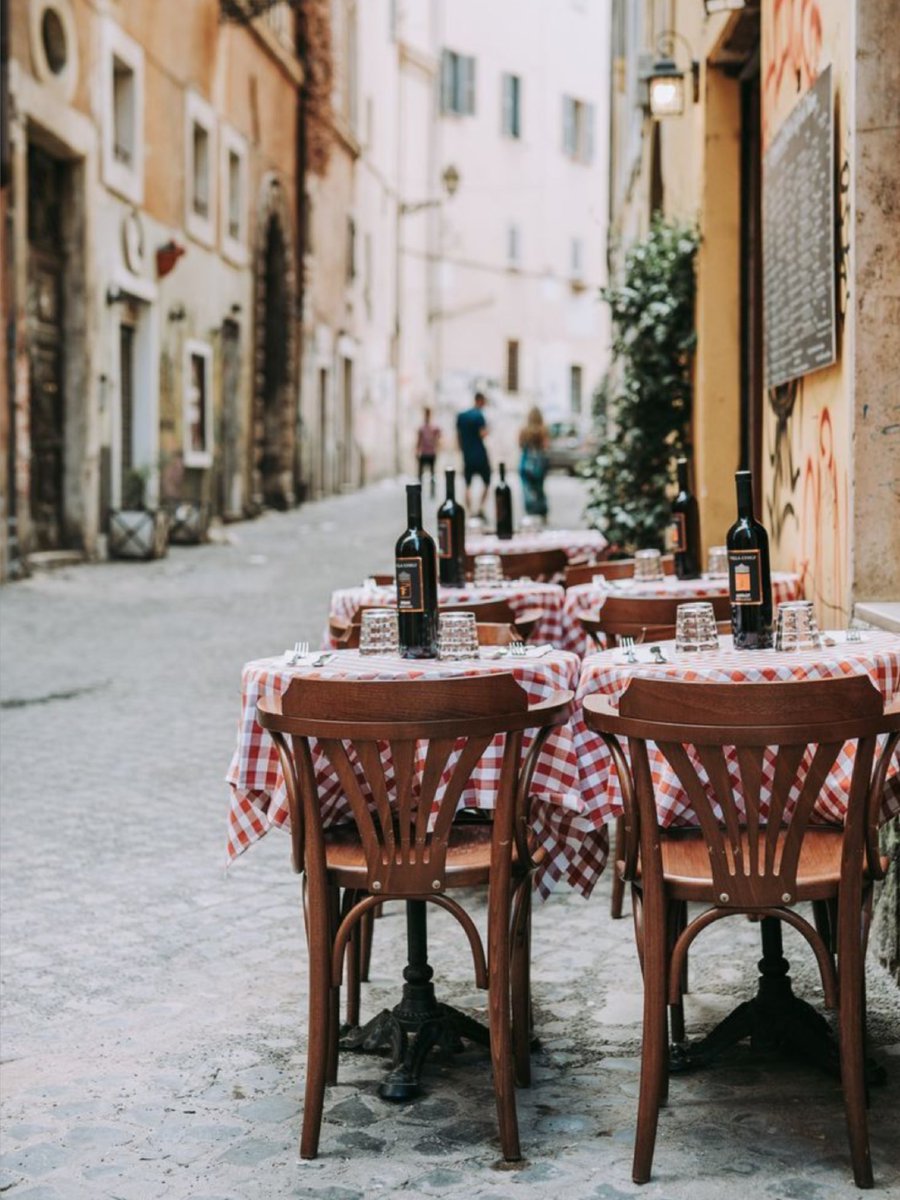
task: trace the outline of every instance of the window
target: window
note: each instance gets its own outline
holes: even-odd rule
[[[520,231],[518,226],[514,224],[509,224],[507,232],[507,259],[509,267],[518,267],[520,264]]]
[[[594,106],[568,96],[563,96],[563,152],[574,161],[589,163],[593,160],[594,149],[593,140],[594,118]]]
[[[219,193],[222,197],[221,241],[224,255],[239,266],[248,262],[248,229],[247,145],[244,138],[228,125],[223,124],[220,131],[221,153]]]
[[[570,368],[570,408],[573,415],[580,415],[582,411],[582,402],[583,368],[579,365],[572,365]]]
[[[347,217],[345,279],[348,284],[353,282],[356,276],[356,225],[355,220],[351,217]]]
[[[373,241],[371,233],[364,234],[364,293],[363,297],[367,315],[371,317],[372,309],[372,296],[374,287],[373,268]]]
[[[442,56],[441,71],[441,112],[462,115],[473,115],[475,111],[475,58],[444,49]]]
[[[212,361],[212,350],[208,343],[188,339],[185,349],[184,408],[183,416],[184,426],[183,438],[184,462],[187,467],[208,467],[212,465],[213,434],[211,373]]]
[[[105,20],[102,27],[103,163],[103,178],[106,185],[136,205],[143,204],[143,53],[140,46],[125,35],[113,21]]]
[[[516,394],[519,390],[519,342],[515,340],[507,340],[506,387],[507,392]]]
[[[578,238],[571,239],[570,262],[570,275],[573,280],[582,280],[584,276],[584,257],[583,252],[584,248],[582,239]]]
[[[521,77],[505,72],[502,77],[502,100],[501,131],[506,136],[516,139],[521,138]]]
[[[210,247],[215,241],[215,207],[216,191],[213,170],[215,160],[216,127],[214,110],[198,93],[188,92],[186,96],[185,115],[186,160],[185,165],[186,207],[185,225],[189,234]]]

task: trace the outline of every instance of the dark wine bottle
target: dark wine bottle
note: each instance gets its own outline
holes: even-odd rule
[[[500,462],[499,467],[499,474],[500,478],[495,490],[496,522],[496,534],[498,538],[506,540],[513,538],[513,520],[512,497],[511,489],[506,481],[506,470],[505,463]]]
[[[446,499],[440,506],[437,513],[438,523],[439,574],[441,584],[453,586],[463,586],[465,582],[465,510],[457,501],[455,495],[455,470],[446,470]]]
[[[678,458],[677,466],[678,492],[672,504],[670,527],[670,541],[674,559],[675,573],[679,579],[690,580],[699,578],[701,574],[701,551],[698,503],[689,486],[688,463],[685,458]]]
[[[735,476],[737,493],[738,519],[728,532],[726,540],[729,566],[729,586],[734,644],[737,649],[766,649],[772,646],[773,606],[767,530],[754,517],[751,471],[738,471]]]
[[[438,622],[437,555],[434,540],[422,527],[422,493],[420,484],[407,485],[408,528],[397,541],[395,555],[399,639],[401,656],[408,658],[437,658]]]

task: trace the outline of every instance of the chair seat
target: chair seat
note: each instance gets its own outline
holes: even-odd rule
[[[700,830],[667,831],[661,839],[662,866],[666,885],[674,899],[714,903],[717,898],[714,892],[707,844]],[[827,899],[837,895],[840,880],[843,832],[839,827],[808,828],[801,849],[797,874],[797,894],[791,902]],[[782,831],[778,838],[779,854],[785,838]],[[746,853],[747,839],[745,832],[741,837]],[[620,872],[624,864],[620,862],[615,865]]]
[[[452,826],[446,863],[446,883],[448,888],[476,886],[488,883],[490,869],[492,826],[487,820],[482,823],[468,823]],[[341,825],[328,829],[325,836],[327,869],[337,886],[354,889],[365,889],[367,872],[363,847],[355,826]],[[513,873],[518,871],[518,856],[513,845],[512,861]],[[543,850],[536,849],[532,859],[537,865],[544,855]]]

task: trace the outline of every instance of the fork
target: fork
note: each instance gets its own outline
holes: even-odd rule
[[[861,630],[854,628],[852,629],[848,628],[846,632],[846,642],[862,642]]]
[[[514,641],[509,643],[508,650],[510,657],[524,657],[526,654],[526,649],[525,644],[521,641]]]
[[[298,659],[306,657],[309,653],[309,643],[304,640],[295,642],[290,665],[296,665]]]
[[[633,636],[627,635],[619,636],[619,645],[625,652],[626,659],[628,663],[637,663],[638,661],[635,650],[635,640]]]

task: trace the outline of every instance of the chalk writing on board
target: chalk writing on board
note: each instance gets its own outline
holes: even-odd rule
[[[830,65],[797,103],[769,147],[763,161],[763,291],[766,388],[771,388],[835,362],[836,355],[834,149],[832,74]]]

